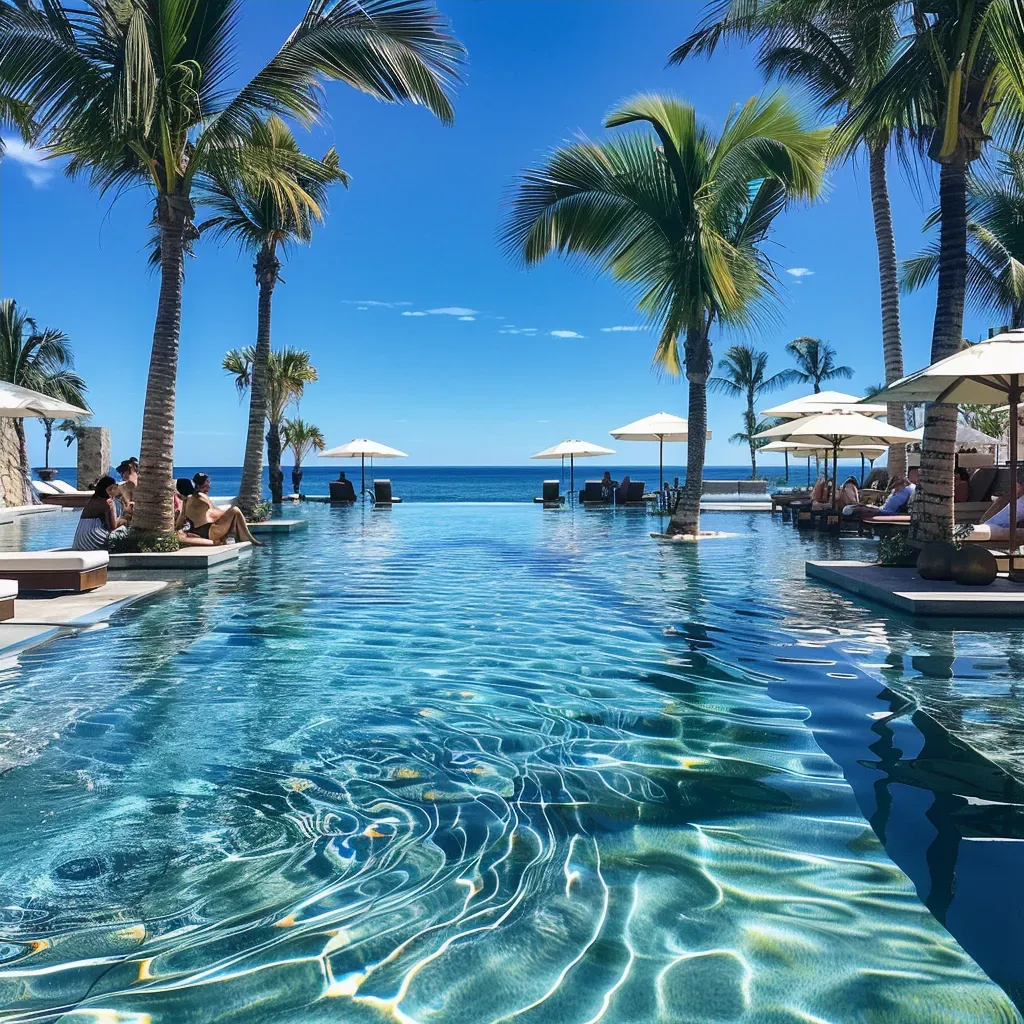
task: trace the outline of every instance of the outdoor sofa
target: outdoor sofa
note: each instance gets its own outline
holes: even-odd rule
[[[106,584],[109,555],[106,551],[49,550],[26,552],[0,552],[0,580],[14,581],[22,591],[63,591],[84,592],[96,589]]]
[[[558,480],[544,480],[542,486],[542,496],[533,498],[534,503],[540,503],[548,505],[561,504],[564,502],[564,498],[560,493]]]

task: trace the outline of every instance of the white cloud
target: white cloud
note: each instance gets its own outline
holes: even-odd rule
[[[534,336],[537,332],[537,328],[516,328],[510,325],[502,328],[497,332],[500,334],[519,335],[521,334],[529,336]]]
[[[647,330],[649,329],[644,326],[613,326],[609,327],[601,328],[601,331],[606,333],[611,332],[635,332]]]
[[[21,166],[26,176],[32,185],[37,188],[42,188],[46,186],[56,173],[55,169],[49,161],[45,161],[42,153],[24,143],[20,138],[12,137],[4,137],[3,141],[6,148],[6,157]]]
[[[465,315],[458,318],[460,321],[467,322],[475,322],[477,317],[473,316]]]
[[[798,279],[808,276],[812,276],[815,272],[805,267],[794,267],[792,268],[787,268],[786,272],[792,276]]]
[[[365,311],[369,308],[366,306],[360,306],[356,308],[361,311]]]
[[[428,315],[425,311],[403,311],[401,315],[408,317],[424,317]]]
[[[583,338],[585,336],[575,331],[569,330],[551,330],[550,336],[558,338]]]
[[[451,307],[443,307],[426,310],[428,313],[438,315],[447,315],[461,318],[474,316],[478,311],[470,308],[453,306]]]
[[[346,304],[350,304],[355,305],[362,309],[369,307],[386,308],[394,308],[412,305],[410,301],[398,301],[392,302],[372,300],[341,300]]]

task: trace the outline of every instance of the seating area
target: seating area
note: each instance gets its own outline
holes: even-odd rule
[[[78,490],[66,482],[55,479],[49,482],[38,480],[31,481],[33,488],[43,503],[66,508],[83,508],[93,492]]]
[[[106,551],[47,550],[24,552],[0,552],[0,580],[15,582],[22,591],[70,591],[80,593],[97,589],[107,582],[109,555]]]
[[[565,498],[560,492],[560,485],[558,480],[544,480],[542,486],[542,495],[533,499],[535,503],[539,503],[547,505],[563,505]]]
[[[374,508],[385,507],[389,507],[394,504],[402,502],[402,498],[393,496],[392,491],[391,479],[375,479],[373,482],[373,498]]]
[[[642,507],[646,506],[648,500],[645,496],[646,492],[646,481],[629,481],[624,492],[622,486],[618,486],[611,490],[611,497],[606,497],[604,484],[599,480],[588,480],[578,495],[579,503],[586,507],[595,507],[599,506]]]

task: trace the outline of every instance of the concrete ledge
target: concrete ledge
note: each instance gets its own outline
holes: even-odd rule
[[[174,552],[130,553],[111,554],[108,569],[112,572],[133,570],[194,571],[204,571],[221,564],[236,561],[243,553],[247,553],[252,546],[247,542],[237,544],[213,546],[184,547]]]
[[[248,528],[252,534],[285,534],[308,529],[308,521],[303,519],[278,519],[276,520],[268,520],[257,523],[249,523]]]
[[[805,565],[806,575],[850,593],[908,614],[963,618],[1024,618],[1024,588],[1001,577],[988,587],[963,586],[950,581],[921,580],[915,568],[883,566],[861,561],[808,561]]]
[[[8,524],[23,516],[30,515],[52,513],[60,513],[62,510],[60,506],[48,504],[0,507],[0,524]]]
[[[771,500],[761,501],[755,501],[751,500],[731,502],[719,501],[709,501],[701,500],[700,505],[701,512],[716,511],[722,511],[771,512],[773,507]]]

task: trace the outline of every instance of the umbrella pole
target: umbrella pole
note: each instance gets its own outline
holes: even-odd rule
[[[807,459],[807,485],[809,489],[812,486],[811,477],[811,456],[812,455],[808,454]]]
[[[663,437],[659,437],[659,494],[663,489]]]
[[[1010,457],[1009,465],[1010,473],[1010,503],[1011,509],[1009,523],[1009,547],[1008,576],[1011,581],[1015,579],[1015,570],[1014,557],[1017,544],[1016,529],[1017,507],[1018,408],[1020,393],[1020,382],[1019,375],[1013,373],[1010,377],[1010,412],[1009,435]]]
[[[833,508],[836,512],[838,508],[837,502],[838,500],[838,457],[839,443],[837,438],[834,442],[833,455]]]
[[[860,487],[864,487],[865,473],[865,457],[863,451],[861,454],[861,474]]]
[[[575,501],[574,471],[574,454],[570,453],[570,491]]]
[[[789,472],[788,451],[784,451],[785,473],[785,478],[787,485],[789,482]]]

